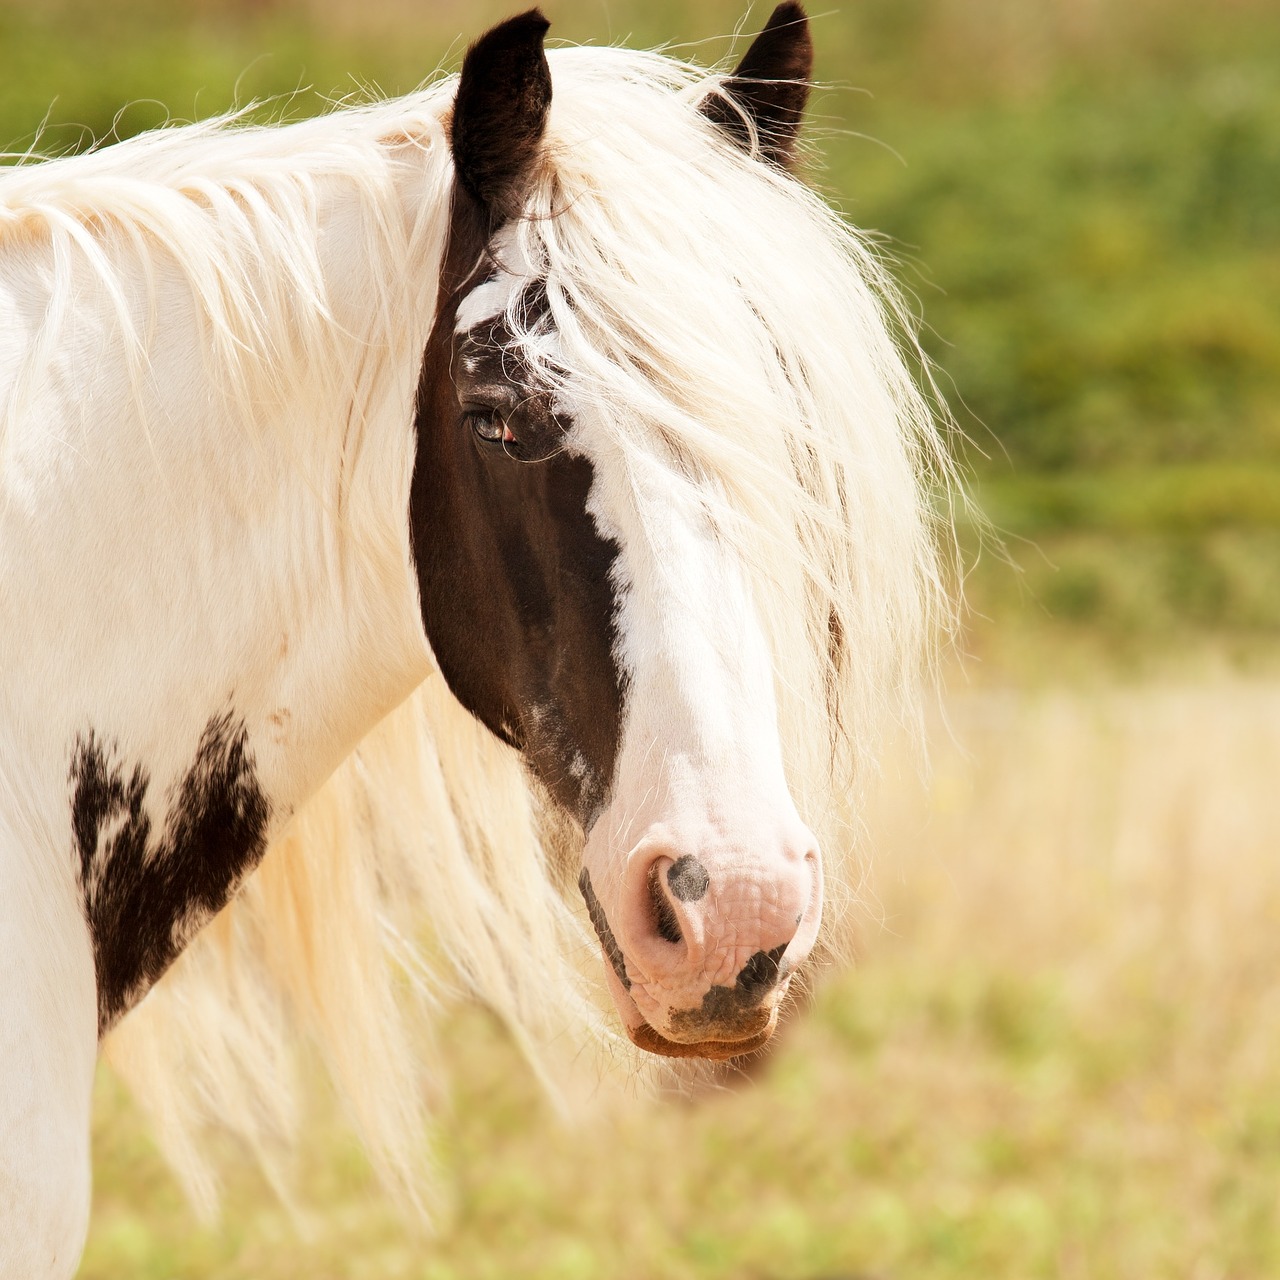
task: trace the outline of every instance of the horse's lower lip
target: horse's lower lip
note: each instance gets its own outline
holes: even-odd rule
[[[693,1043],[675,1042],[664,1037],[645,1021],[635,1026],[627,1026],[628,1035],[638,1047],[652,1053],[670,1057],[707,1059],[721,1061],[757,1051],[765,1045],[771,1037],[777,1024],[777,1009],[775,1008],[767,1024],[760,1032],[742,1039],[732,1040],[706,1040]]]

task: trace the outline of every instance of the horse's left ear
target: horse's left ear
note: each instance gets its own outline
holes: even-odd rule
[[[746,117],[753,121],[762,157],[785,168],[794,160],[795,145],[811,85],[813,49],[807,16],[800,4],[790,0],[777,6],[763,30],[757,36],[731,77],[699,106],[702,113],[732,137],[745,150],[752,144]]]
[[[542,42],[550,24],[538,9],[533,9],[493,27],[470,47],[463,63],[451,122],[451,147],[459,185],[488,211],[495,225],[519,213],[538,157],[552,94],[550,74]]]

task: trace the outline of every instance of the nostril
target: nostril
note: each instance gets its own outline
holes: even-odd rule
[[[659,858],[648,868],[647,881],[651,922],[656,933],[669,943],[678,944],[685,941],[678,904],[698,903],[706,894],[710,885],[710,876],[701,862],[694,855],[684,854],[673,862],[665,858]]]
[[[647,881],[653,920],[656,931],[662,938],[673,944],[681,943],[683,938],[676,912],[661,883],[660,864],[656,862],[650,866]]]

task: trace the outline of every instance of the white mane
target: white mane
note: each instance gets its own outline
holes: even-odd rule
[[[528,260],[543,263],[565,366],[642,488],[657,474],[684,486],[741,555],[774,655],[790,790],[825,850],[834,939],[856,888],[857,785],[887,717],[911,717],[922,660],[947,613],[934,501],[950,477],[933,418],[898,349],[909,337],[896,296],[866,244],[814,195],[724,141],[693,107],[713,85],[707,73],[652,54],[575,48],[553,52],[548,156],[518,235]],[[518,760],[462,713],[436,676],[377,728],[293,821],[244,890],[110,1039],[108,1052],[156,1118],[164,1147],[201,1201],[213,1194],[195,1139],[207,1122],[232,1126],[268,1163],[296,1126],[293,1045],[300,1032],[318,1044],[381,1173],[393,1187],[412,1188],[420,1158],[425,1038],[412,1032],[413,1019],[458,992],[492,1006],[538,1063],[592,1041],[627,1063],[594,999],[600,956]],[[156,335],[137,330],[127,263],[182,270],[203,310],[216,374],[243,407],[304,390],[312,398],[366,385],[435,284],[451,178],[444,123],[455,82],[447,79],[418,94],[279,128],[242,127],[232,119],[161,131],[81,157],[19,167],[0,177],[0,236],[50,236],[65,279],[88,264],[116,304],[117,323],[135,386],[147,378]],[[317,267],[317,204],[329,178],[377,216],[370,254],[389,264],[363,333],[331,311]],[[421,186],[420,220],[406,226],[393,192],[409,180]],[[59,329],[49,315],[21,386],[30,386]],[[370,477],[337,516],[360,526],[361,504],[378,500]]]
[[[443,82],[422,93],[280,127],[244,125],[238,115],[155,131],[82,155],[14,166],[0,175],[0,240],[47,239],[53,250],[53,299],[74,297],[77,274],[90,271],[112,307],[141,410],[147,399],[141,387],[157,334],[137,324],[133,273],[142,270],[144,297],[166,271],[179,271],[202,312],[214,371],[243,419],[253,420],[258,406],[286,394],[303,378],[316,396],[315,378],[328,376],[332,388],[351,389],[353,335],[370,347],[393,342],[392,333],[432,282],[406,279],[403,271],[384,274],[369,334],[352,335],[332,310],[321,273],[317,237],[321,204],[336,183],[345,199],[369,213],[379,241],[366,247],[372,260],[411,264],[440,251],[447,225],[448,148],[441,116],[449,102],[450,83]],[[17,391],[4,407],[4,422],[13,421],[26,408],[20,391],[35,381],[62,334],[62,313],[45,314]],[[406,224],[394,185],[409,171],[421,186],[420,220]]]

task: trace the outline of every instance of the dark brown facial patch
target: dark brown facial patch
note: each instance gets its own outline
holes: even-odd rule
[[[98,991],[100,1036],[163,975],[200,926],[222,909],[265,852],[270,807],[258,784],[244,724],[226,713],[209,720],[188,771],[170,793],[163,833],[154,832],[145,805],[150,784],[149,774],[140,764],[124,765],[92,731],[74,743],[70,771],[72,824],[85,912],[92,938]]]
[[[455,197],[437,316],[424,353],[416,406],[417,448],[411,494],[410,524],[425,630],[441,670],[454,695],[495,734],[518,748],[558,803],[587,828],[605,803],[617,748],[623,689],[614,657],[616,604],[610,579],[618,547],[600,534],[586,508],[594,476],[590,462],[565,446],[574,423],[557,410],[552,390],[522,356],[506,317],[500,316],[455,335],[457,308],[470,291],[493,274],[488,215],[461,187]],[[522,295],[524,329],[538,324],[546,297],[535,282]]]

